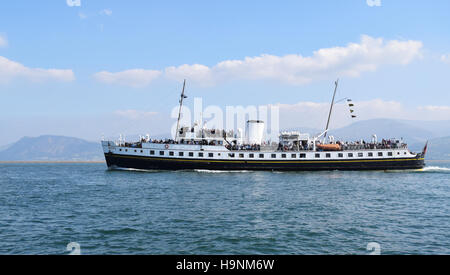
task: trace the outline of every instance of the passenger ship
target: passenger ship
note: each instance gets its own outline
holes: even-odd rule
[[[419,153],[412,153],[401,139],[385,139],[378,141],[375,134],[370,142],[361,141],[351,142],[336,141],[332,136],[327,137],[329,118],[325,132],[315,136],[298,132],[281,132],[279,136],[279,142],[270,143],[263,140],[264,126],[264,121],[258,120],[251,120],[247,121],[245,136],[242,131],[207,129],[196,123],[191,127],[179,127],[179,115],[175,139],[153,140],[148,135],[135,142],[125,142],[121,137],[119,141],[101,141],[108,169],[170,170],[253,170],[286,171],[343,170],[376,170],[419,169],[425,166],[424,160],[427,146]],[[184,97],[184,83],[180,101],[180,113]],[[334,103],[335,88],[329,117]]]

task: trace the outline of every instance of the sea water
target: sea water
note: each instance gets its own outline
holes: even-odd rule
[[[0,254],[68,254],[73,247],[81,254],[368,254],[368,243],[375,243],[380,254],[450,254],[450,162],[429,162],[426,169],[407,171],[376,171],[280,172],[168,171],[141,172],[137,171],[108,171],[105,164],[0,164]]]

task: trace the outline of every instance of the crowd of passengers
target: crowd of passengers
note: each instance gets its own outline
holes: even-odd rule
[[[362,150],[367,149],[365,150],[376,149],[394,149],[407,148],[407,144],[401,142],[399,143],[384,139],[380,142],[367,142],[363,140],[351,142],[346,142],[338,141],[335,143],[341,146],[341,150]],[[284,145],[281,143],[279,143],[278,148],[279,151],[286,151],[309,150],[313,150],[314,148],[313,144],[299,145],[293,144],[295,145]],[[321,144],[323,143],[317,140],[316,144]],[[316,148],[317,151],[322,151],[320,148]]]
[[[352,150],[375,149],[390,149],[405,148],[408,146],[402,142],[393,142],[390,140],[383,139],[381,142],[367,142],[363,140],[351,142],[347,142],[337,141],[336,144],[340,145],[342,150]],[[151,139],[150,142],[158,144],[178,144],[201,145],[218,145],[215,140],[209,142],[205,140],[198,141],[186,140],[182,140],[179,142],[172,139]],[[306,144],[293,144],[287,145],[280,142],[277,149],[279,151],[284,151],[313,150],[314,147],[312,143]],[[240,145],[233,143],[225,145],[225,147],[230,150],[259,151],[261,150],[261,145],[255,144],[246,144]],[[125,143],[125,147],[141,148],[143,142],[149,142],[143,138],[140,142],[132,143]],[[317,140],[317,144],[321,144],[321,142]],[[318,152],[321,150],[317,148]]]

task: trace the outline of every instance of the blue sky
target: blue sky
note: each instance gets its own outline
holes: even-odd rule
[[[341,78],[340,97],[350,97],[368,108],[364,118],[384,117],[437,120],[450,118],[450,90],[447,80],[450,75],[450,1],[380,0],[380,6],[369,6],[366,0],[324,1],[125,1],[80,0],[80,7],[67,5],[75,0],[35,1],[21,1],[3,2],[0,11],[0,132],[0,145],[12,142],[25,135],[58,134],[72,135],[94,140],[102,134],[115,135],[122,130],[135,131],[168,132],[167,123],[174,121],[169,116],[172,107],[176,105],[183,78],[187,78],[189,99],[202,96],[204,104],[227,105],[250,105],[279,104],[290,107],[301,106],[300,102],[329,103],[334,79]],[[320,110],[286,108],[285,115],[290,117]],[[382,110],[370,107],[373,100],[380,100],[392,109]],[[123,116],[124,110],[144,115],[140,118]],[[308,122],[297,120],[299,126],[314,126],[314,119]],[[360,50],[353,51],[350,43],[359,45]],[[372,50],[366,54],[362,49],[368,44]],[[321,49],[327,50],[323,56],[314,55]],[[232,60],[231,66],[216,66]],[[334,47],[340,47],[341,52],[333,53]]]

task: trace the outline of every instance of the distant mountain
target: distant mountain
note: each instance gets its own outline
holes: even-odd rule
[[[399,120],[400,122],[429,131],[433,133],[434,137],[445,137],[450,136],[450,120],[434,121],[419,121],[403,120]]]
[[[343,128],[330,130],[329,135],[333,135],[336,139],[345,140],[355,140],[364,139],[369,141],[375,132],[380,140],[383,138],[403,138],[409,145],[410,149],[417,152],[422,150],[426,140],[429,140],[427,159],[450,159],[450,134],[444,137],[439,134],[450,132],[450,122],[432,122],[408,121],[384,119],[375,119],[357,122]],[[46,135],[38,137],[25,137],[13,144],[3,146],[0,150],[0,161],[100,161],[104,160],[102,149],[99,142],[90,142],[78,138]],[[310,128],[288,129],[288,131],[297,130],[315,135],[323,131]],[[127,135],[127,141],[137,141],[139,135]],[[151,138],[158,138],[169,137],[169,135],[158,135]]]
[[[422,142],[423,143],[432,138],[438,137],[438,135],[429,130],[422,128],[420,122],[417,122],[416,125],[397,120],[385,119],[373,119],[364,121],[356,122],[348,126],[338,129],[330,130],[328,134],[334,136],[339,139],[346,140],[356,140],[363,139],[370,141],[373,134],[376,134],[379,140],[391,138],[403,138],[406,142],[410,144]]]
[[[0,161],[92,161],[103,160],[103,156],[101,144],[96,142],[89,142],[78,138],[59,136],[44,135],[46,136],[34,137],[24,137],[4,150],[0,151]]]
[[[5,145],[0,146],[0,152],[7,149],[8,148],[12,145],[14,144],[7,144]]]
[[[437,138],[429,140],[427,152],[426,159],[435,160],[446,160],[450,159],[450,136],[446,137]],[[413,151],[418,152],[422,151],[423,147],[424,147],[424,143],[414,143],[416,144],[412,144],[408,147]]]

